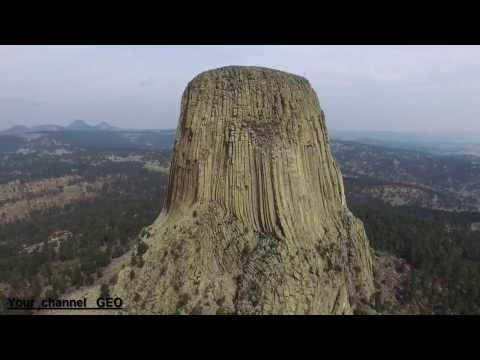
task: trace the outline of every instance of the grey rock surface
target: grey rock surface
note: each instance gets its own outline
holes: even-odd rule
[[[124,298],[128,313],[173,314],[350,314],[360,305],[369,301],[374,291],[372,264],[369,244],[362,223],[351,214],[347,207],[340,171],[331,154],[324,118],[317,96],[307,80],[299,76],[265,68],[230,66],[201,73],[189,83],[183,95],[170,174],[168,197],[160,215],[148,231],[152,235],[144,239],[148,246],[142,267],[128,266],[121,271],[113,293]]]

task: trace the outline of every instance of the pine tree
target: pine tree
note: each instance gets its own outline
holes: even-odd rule
[[[110,296],[110,294],[108,285],[105,283],[104,282],[101,286],[100,291],[100,297],[105,298],[111,297]]]

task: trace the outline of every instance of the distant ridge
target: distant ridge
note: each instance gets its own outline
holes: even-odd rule
[[[92,131],[108,131],[123,130],[120,128],[115,127],[104,121],[97,124],[93,126],[82,120],[75,120],[67,126],[63,126],[54,124],[46,124],[35,126],[29,127],[22,125],[16,125],[9,128],[0,132],[0,134],[11,135],[20,135],[28,133],[41,132],[73,131],[83,131],[87,130]]]
[[[84,121],[82,120],[75,120],[69,125],[64,129],[71,130],[85,130],[95,128]]]
[[[60,131],[64,129],[62,126],[53,124],[48,124],[44,125],[32,126],[30,130],[35,131]]]
[[[14,135],[19,134],[21,134],[29,131],[30,130],[28,127],[21,125],[15,125],[10,128],[3,131],[1,133]]]
[[[102,130],[114,130],[118,128],[112,126],[108,123],[104,121],[95,126],[95,129]]]

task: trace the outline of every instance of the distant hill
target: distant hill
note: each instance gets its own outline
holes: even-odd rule
[[[128,130],[115,128],[106,123],[103,123],[96,126],[82,127],[78,123],[72,127],[63,127],[41,126],[33,128],[19,127],[9,129],[8,132],[0,132],[0,153],[23,151],[36,152],[61,150],[66,148],[70,149],[149,149],[153,150],[164,149],[169,149],[173,146],[175,139],[175,130]]]
[[[475,155],[480,156],[480,133],[476,132],[407,132],[356,130],[339,130],[333,129],[329,132],[331,140],[350,141],[371,145],[377,145],[391,148],[413,150],[427,152],[442,155],[456,154]]]
[[[104,121],[97,124],[93,126],[82,120],[76,120],[67,126],[63,126],[54,124],[46,124],[35,126],[29,127],[22,125],[16,125],[6,130],[0,132],[0,134],[9,135],[22,135],[27,133],[44,132],[74,131],[96,131],[109,131],[122,130],[119,128],[115,127]]]
[[[100,123],[95,126],[95,129],[100,130],[114,130],[118,128],[112,126],[108,123],[104,121]]]
[[[49,124],[45,124],[47,125],[42,125],[34,126],[29,130],[34,131],[60,131],[64,129],[65,128],[59,125]]]
[[[75,120],[69,125],[64,128],[67,130],[90,130],[95,128],[84,121],[82,120]]]
[[[24,133],[29,131],[30,130],[28,127],[21,125],[17,125],[3,131],[2,133],[5,134],[15,135]]]

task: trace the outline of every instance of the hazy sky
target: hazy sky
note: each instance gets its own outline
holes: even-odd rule
[[[403,131],[480,131],[480,46],[0,46],[0,130],[14,125],[66,124],[78,118],[94,124],[104,120],[115,126],[133,128],[175,128],[178,120],[181,93],[188,81],[200,72],[225,65],[255,65],[275,68],[304,76],[308,79],[316,91],[326,115],[328,128],[333,129],[398,130]]]

